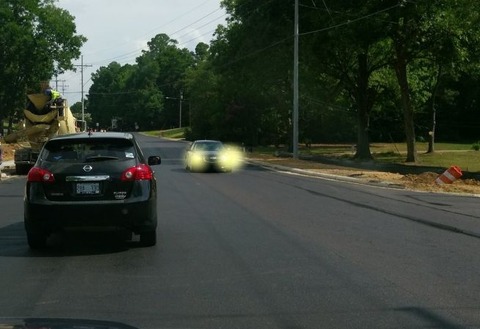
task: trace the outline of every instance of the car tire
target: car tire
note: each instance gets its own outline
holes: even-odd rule
[[[45,234],[37,233],[33,233],[27,232],[27,241],[30,248],[35,250],[39,249],[43,249],[46,247],[47,243],[47,237]]]
[[[148,247],[156,245],[157,236],[155,230],[151,231],[147,231],[140,233],[140,244],[145,247]]]

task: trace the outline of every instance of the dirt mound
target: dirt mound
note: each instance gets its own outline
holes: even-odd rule
[[[269,164],[307,170],[319,173],[355,178],[366,183],[382,183],[382,185],[389,184],[393,186],[400,187],[413,190],[435,192],[463,193],[480,195],[480,181],[473,179],[459,179],[450,184],[439,185],[434,182],[440,174],[433,172],[414,173],[417,169],[412,165],[412,173],[408,173],[402,174],[377,170],[367,170],[339,165],[325,164],[314,161],[298,160],[290,158],[283,158],[261,155],[251,155],[251,159],[263,162]]]
[[[3,161],[13,160],[14,158],[14,151],[22,147],[18,144],[11,144],[1,143],[0,146],[1,150],[2,148],[3,157]]]

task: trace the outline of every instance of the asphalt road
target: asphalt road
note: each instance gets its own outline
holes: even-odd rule
[[[107,236],[57,236],[49,251],[33,252],[28,249],[22,221],[23,176],[0,181],[0,317],[62,317],[119,321],[143,329],[183,328],[480,328],[480,235],[475,234],[480,218],[479,198],[392,190],[277,172],[249,165],[232,174],[208,173],[188,173],[183,168],[182,155],[185,144],[141,136],[140,141],[146,155],[161,154],[163,163],[157,168],[159,217],[158,246],[140,249],[135,243],[123,244]]]

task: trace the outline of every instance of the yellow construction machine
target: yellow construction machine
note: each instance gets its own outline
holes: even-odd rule
[[[63,135],[77,132],[76,120],[71,112],[66,100],[62,99],[50,104],[48,95],[43,94],[28,94],[29,103],[24,112],[23,128],[8,135],[3,139],[7,143],[19,143],[22,147],[15,151],[14,160],[17,174],[26,174],[36,161],[39,153],[44,143],[55,135]]]

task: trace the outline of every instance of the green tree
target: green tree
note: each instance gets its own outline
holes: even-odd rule
[[[354,2],[350,0],[324,2],[325,8],[311,7],[302,7],[303,19],[301,38],[302,42],[307,44],[305,56],[309,66],[319,75],[326,74],[330,79],[316,82],[322,85],[325,90],[333,83],[332,93],[339,92],[347,97],[357,117],[356,124],[357,138],[355,158],[360,159],[372,159],[369,145],[370,119],[372,111],[382,89],[381,83],[373,78],[377,71],[381,70],[389,64],[388,45],[385,41],[384,21],[375,19],[367,19],[378,9],[374,1]]]
[[[432,95],[438,84],[438,78],[442,77],[441,70],[446,64],[451,65],[472,57],[468,53],[472,48],[478,48],[478,33],[470,32],[472,26],[479,21],[475,2],[464,0],[453,1],[441,0],[434,1],[401,1],[399,7],[388,12],[387,18],[389,23],[386,27],[392,47],[392,66],[396,74],[401,97],[401,101],[404,117],[405,133],[407,145],[407,162],[417,162],[417,153],[415,141],[415,102],[411,83],[417,72],[413,68],[422,60],[424,64],[426,59],[430,59],[431,76],[437,77],[431,85],[430,91]]]
[[[283,15],[292,8],[290,4],[283,2],[262,2],[247,0],[240,1],[226,1],[222,2],[230,16],[227,27],[217,28],[217,37],[212,44],[211,48],[212,58],[212,65],[219,78],[221,90],[219,94],[223,105],[219,114],[223,121],[223,133],[226,137],[250,144],[255,144],[263,140],[271,141],[277,144],[291,143],[292,76],[292,68],[293,40],[292,35],[293,27],[291,19]]]
[[[80,56],[80,49],[86,38],[77,34],[73,16],[66,11],[55,6],[55,0],[27,0],[21,1],[5,0],[0,2],[0,82],[1,86],[0,91],[0,121],[8,117],[11,123],[16,111],[24,107],[26,92],[37,91],[40,81],[49,80],[55,73],[73,68],[72,61]]]
[[[104,125],[110,123],[113,118],[118,118],[123,129],[135,129],[170,128],[179,125],[179,99],[185,88],[184,83],[185,75],[188,69],[194,66],[196,56],[186,49],[177,48],[177,41],[171,39],[165,34],[158,34],[148,44],[148,48],[136,60],[137,64],[123,66],[114,62],[107,67],[102,67],[92,75],[93,83],[89,92],[89,109],[95,121]],[[205,48],[197,55],[205,57]]]
[[[186,48],[181,49],[177,47],[178,42],[170,38],[165,34],[158,34],[148,42],[148,50],[143,51],[142,55],[137,58],[138,69],[137,74],[131,81],[131,89],[143,90],[142,95],[148,99],[146,104],[142,105],[142,110],[152,111],[161,110],[161,113],[156,114],[163,128],[178,127],[180,123],[179,110],[179,104],[181,95],[185,95],[184,90],[184,80],[187,70],[194,65],[195,60],[194,55]],[[168,97],[170,101],[164,101]]]
[[[107,127],[111,125],[111,120],[115,118],[123,118],[129,115],[131,111],[128,100],[133,96],[138,97],[136,91],[128,91],[127,86],[128,81],[135,72],[135,67],[131,65],[127,65],[121,66],[119,63],[113,62],[106,67],[102,67],[92,74],[92,85],[89,90],[88,97],[88,110],[91,114],[94,121],[99,123],[102,127]]]
[[[188,69],[185,76],[185,90],[188,95],[189,121],[190,124],[187,137],[192,140],[206,138],[220,138],[218,128],[222,124],[217,113],[221,113],[222,105],[220,101],[219,90],[220,90],[219,81],[219,77],[213,70],[210,60],[210,50],[208,45],[201,43],[196,47],[195,54],[195,65]]]

